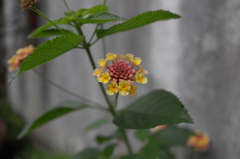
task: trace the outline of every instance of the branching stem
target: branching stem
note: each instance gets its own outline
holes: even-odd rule
[[[43,75],[42,73],[35,69],[32,69],[34,73],[35,73],[40,77],[53,86],[66,93],[81,100],[82,101],[89,103],[91,103],[95,105],[96,105],[98,106],[94,106],[94,108],[104,110],[106,111],[107,109],[97,103],[94,102],[90,100],[75,93],[68,90],[57,84]]]
[[[58,29],[61,33],[65,35],[66,34],[62,31],[64,30],[62,30],[52,21],[39,10],[38,10],[34,5],[31,9],[37,13],[49,22]]]

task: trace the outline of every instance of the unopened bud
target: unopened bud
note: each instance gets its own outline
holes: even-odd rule
[[[20,5],[22,9],[23,10],[27,10],[31,8],[39,2],[41,0],[21,0],[20,3],[21,1],[21,5]]]

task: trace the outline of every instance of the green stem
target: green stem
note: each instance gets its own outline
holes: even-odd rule
[[[103,94],[104,94],[105,100],[106,100],[109,107],[109,111],[110,111],[113,117],[116,117],[116,113],[114,108],[115,106],[110,103],[109,98],[108,98],[103,86],[102,83],[98,83],[101,89]],[[119,128],[121,134],[122,134],[124,142],[125,142],[128,150],[131,155],[132,151],[128,138],[127,138],[125,130],[123,128]],[[89,48],[89,46],[85,48],[87,52],[89,58],[92,66],[94,70],[96,67],[92,57],[91,52]],[[115,105],[117,102],[117,98],[116,96]]]
[[[97,29],[99,25],[98,23],[95,28],[93,33],[92,34],[88,43],[90,44],[94,36]]]
[[[103,53],[106,54],[107,53],[106,44],[104,36],[102,39]],[[101,24],[101,29],[103,29],[103,24]]]
[[[99,24],[97,24],[92,35],[91,35],[90,39],[88,43],[90,44],[94,36],[96,31],[99,26]],[[103,3],[101,10],[101,13],[103,11],[104,7],[105,5],[106,7],[106,1],[108,0],[104,0]],[[102,24],[101,26],[103,26]]]
[[[104,7],[105,5],[106,7],[106,1],[108,0],[104,0],[103,5],[101,11],[103,11]]]
[[[132,154],[132,148],[131,147],[128,139],[126,133],[124,129],[119,127],[119,130],[122,135],[124,141],[130,154]],[[115,97],[114,108],[116,108],[118,100],[119,93],[117,93]]]
[[[111,112],[114,117],[116,114],[114,110],[114,108],[109,99],[105,91],[102,83],[98,82],[99,85],[106,101],[109,107],[109,109]],[[85,49],[90,60],[93,70],[96,68],[93,58],[91,54],[90,48],[89,47],[85,47]]]
[[[54,23],[46,16],[34,6],[31,8],[31,9],[37,13],[44,18],[54,26],[63,34],[65,35],[66,34],[62,31],[64,30],[62,30]]]
[[[125,143],[130,154],[132,154],[132,149],[128,139],[126,133],[124,129],[119,127],[119,129],[123,137],[123,139]]]
[[[93,107],[99,109],[104,110],[106,111],[107,109],[97,103],[94,102],[75,93],[68,90],[59,85],[47,78],[41,73],[35,69],[32,69],[34,73],[35,73],[40,77],[53,86],[66,93],[79,99],[88,103],[91,103],[95,105],[99,106],[99,108],[97,107]]]
[[[109,107],[109,110],[114,118],[116,117],[116,113],[114,108],[115,106],[111,104],[111,103],[106,93],[106,91],[105,91],[102,83],[98,82],[100,88]],[[90,48],[91,45],[84,40],[83,42],[83,46],[86,51],[88,56],[93,69],[94,70],[96,69],[96,65],[95,64],[91,53]],[[128,138],[127,138],[125,130],[123,128],[119,128],[121,135],[122,133],[123,139],[124,141],[130,154],[132,153],[132,151]],[[75,24],[76,26],[79,34],[83,36],[84,36],[82,31],[80,27],[76,22]],[[115,102],[116,104],[117,102],[117,98]]]
[[[117,104],[119,93],[117,93],[115,97],[114,108],[118,105]]]
[[[64,3],[68,11],[69,10],[70,10],[68,5],[66,1],[67,0],[63,0]]]

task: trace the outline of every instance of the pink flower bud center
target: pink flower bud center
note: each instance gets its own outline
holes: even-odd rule
[[[122,59],[120,59],[115,62],[114,61],[108,66],[106,66],[107,70],[107,73],[108,71],[111,77],[111,80],[116,82],[118,83],[123,80],[133,81],[136,79],[131,78],[132,76],[136,74],[136,70],[132,68],[134,67],[134,65],[130,66],[130,62],[128,61],[124,62],[124,60]]]

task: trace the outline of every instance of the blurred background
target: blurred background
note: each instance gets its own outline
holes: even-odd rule
[[[119,53],[123,54],[130,53],[143,59],[142,66],[149,71],[148,78],[148,84],[139,86],[137,98],[155,89],[165,89],[171,91],[179,97],[188,110],[195,123],[187,126],[208,133],[211,139],[210,151],[195,157],[200,159],[239,159],[240,153],[240,140],[238,136],[240,129],[240,88],[239,84],[240,78],[240,1],[234,0],[203,0],[199,1],[185,0],[130,0],[113,1],[109,0],[107,4],[110,12],[128,19],[138,14],[151,10],[164,9],[182,15],[181,19],[158,22],[133,30],[112,35],[105,38],[107,46],[107,52]],[[31,121],[41,114],[63,101],[75,99],[50,85],[40,78],[32,71],[26,72],[13,81],[10,87],[6,85],[6,81],[10,74],[6,71],[6,62],[18,49],[31,44],[36,46],[49,39],[27,39],[26,36],[38,27],[48,22],[32,11],[20,11],[20,2],[15,0],[0,0],[0,40],[0,97],[2,101],[1,105],[9,105],[17,115],[19,123],[15,123],[16,127],[26,122]],[[85,147],[94,145],[93,137],[98,133],[106,134],[111,133],[115,127],[109,124],[95,131],[85,132],[86,126],[93,121],[107,115],[94,110],[85,110],[80,112],[75,112],[52,122],[34,131],[34,141],[46,147],[53,147],[73,153]],[[36,68],[48,78],[70,90],[94,101],[104,104],[104,100],[96,81],[92,74],[92,69],[84,50],[76,49],[57,58],[52,61]],[[67,11],[62,1],[56,0],[41,0],[37,7],[52,20],[65,16],[62,11]],[[103,2],[100,0],[67,0],[70,8],[76,10],[83,8],[89,8]],[[0,109],[2,118],[0,118],[0,147],[2,140],[8,136],[8,132],[6,119],[9,115]],[[105,57],[106,52],[103,52],[101,39],[92,48],[94,60]],[[119,97],[119,108],[123,108],[126,104],[131,103],[133,99],[126,97]],[[94,25],[89,24],[82,26],[87,38],[91,35]],[[180,159],[187,158],[188,154],[182,150],[176,150]],[[107,28],[115,23],[108,23],[103,26]],[[133,141],[137,148],[138,143]],[[8,102],[4,98],[8,98]]]

